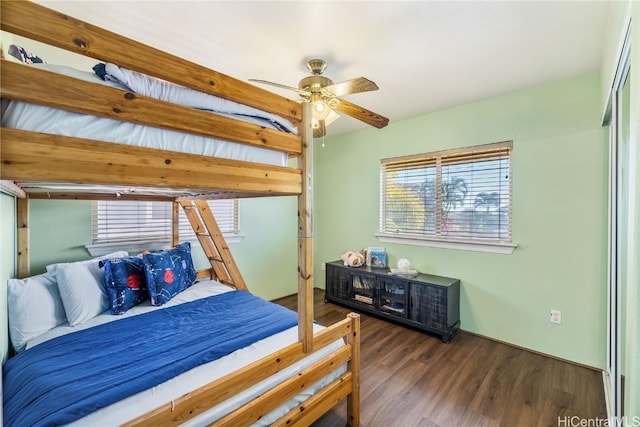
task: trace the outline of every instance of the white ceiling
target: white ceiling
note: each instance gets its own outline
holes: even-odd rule
[[[348,95],[348,100],[385,116],[394,121],[599,70],[610,1],[513,1],[37,1],[50,7],[243,80],[257,78],[294,86],[309,73],[304,66],[308,59],[319,57],[329,62],[325,75],[337,83],[361,75],[378,83],[379,91]],[[366,124],[344,115],[327,129],[329,135],[367,128]],[[264,87],[294,99],[295,93]]]

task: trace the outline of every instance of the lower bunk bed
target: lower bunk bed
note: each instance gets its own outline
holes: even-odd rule
[[[147,301],[116,317],[108,311],[75,326],[64,323],[26,341],[24,350],[8,361],[3,368],[4,426],[72,425],[77,426],[146,425],[225,426],[308,425],[353,391],[353,379],[359,374],[354,364],[359,324],[357,315],[329,327],[314,325],[314,352],[305,355],[298,340],[296,313],[252,295],[211,280],[200,280],[161,306],[153,306]]]

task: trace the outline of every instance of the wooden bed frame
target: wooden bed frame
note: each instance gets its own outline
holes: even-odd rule
[[[298,167],[282,167],[200,156],[6,128],[0,129],[0,179],[6,180],[2,189],[13,191],[17,198],[18,277],[29,276],[28,199],[33,198],[85,199],[115,199],[115,191],[49,190],[46,183],[78,183],[105,186],[134,186],[136,194],[117,194],[120,200],[173,200],[176,219],[179,203],[188,210],[198,210],[198,215],[190,220],[213,267],[198,272],[199,277],[213,277],[241,290],[246,287],[212,216],[201,203],[191,203],[192,199],[203,199],[298,195],[298,342],[172,402],[164,402],[155,410],[126,425],[178,425],[341,337],[347,342],[344,347],[215,423],[221,426],[247,425],[257,420],[342,364],[348,363],[347,372],[279,420],[275,425],[308,425],[347,397],[348,425],[359,425],[359,316],[354,314],[318,333],[313,333],[313,288],[311,164],[312,134],[310,108],[252,85],[150,47],[28,1],[2,1],[0,17],[2,30],[211,94],[284,116],[298,125],[299,136],[180,106],[3,60],[1,64],[1,98],[41,104],[72,111],[117,119],[284,151],[297,159]],[[152,190],[159,189],[167,192],[160,196]],[[174,244],[179,238],[174,230]]]

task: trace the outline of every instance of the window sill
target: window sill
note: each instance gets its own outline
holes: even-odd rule
[[[460,250],[506,254],[512,254],[518,245],[504,242],[483,242],[464,240],[462,239],[458,240],[448,239],[446,240],[429,237],[400,235],[378,233],[374,235],[382,242],[420,246],[440,248]]]
[[[121,250],[127,251],[131,254],[137,254],[148,249],[149,251],[166,249],[170,248],[170,243],[157,241],[141,241],[139,242],[124,242],[100,243],[85,245],[86,248],[92,257],[101,256]],[[246,234],[233,234],[231,235],[225,235],[224,238],[227,243],[240,243],[244,238]],[[198,240],[186,240],[191,243],[192,247],[201,247],[201,246]]]

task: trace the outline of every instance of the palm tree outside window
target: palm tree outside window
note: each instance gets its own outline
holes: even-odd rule
[[[380,213],[380,235],[389,236],[458,241],[470,241],[512,243],[511,224],[512,178],[511,156],[513,145],[511,141],[493,144],[381,160]]]

